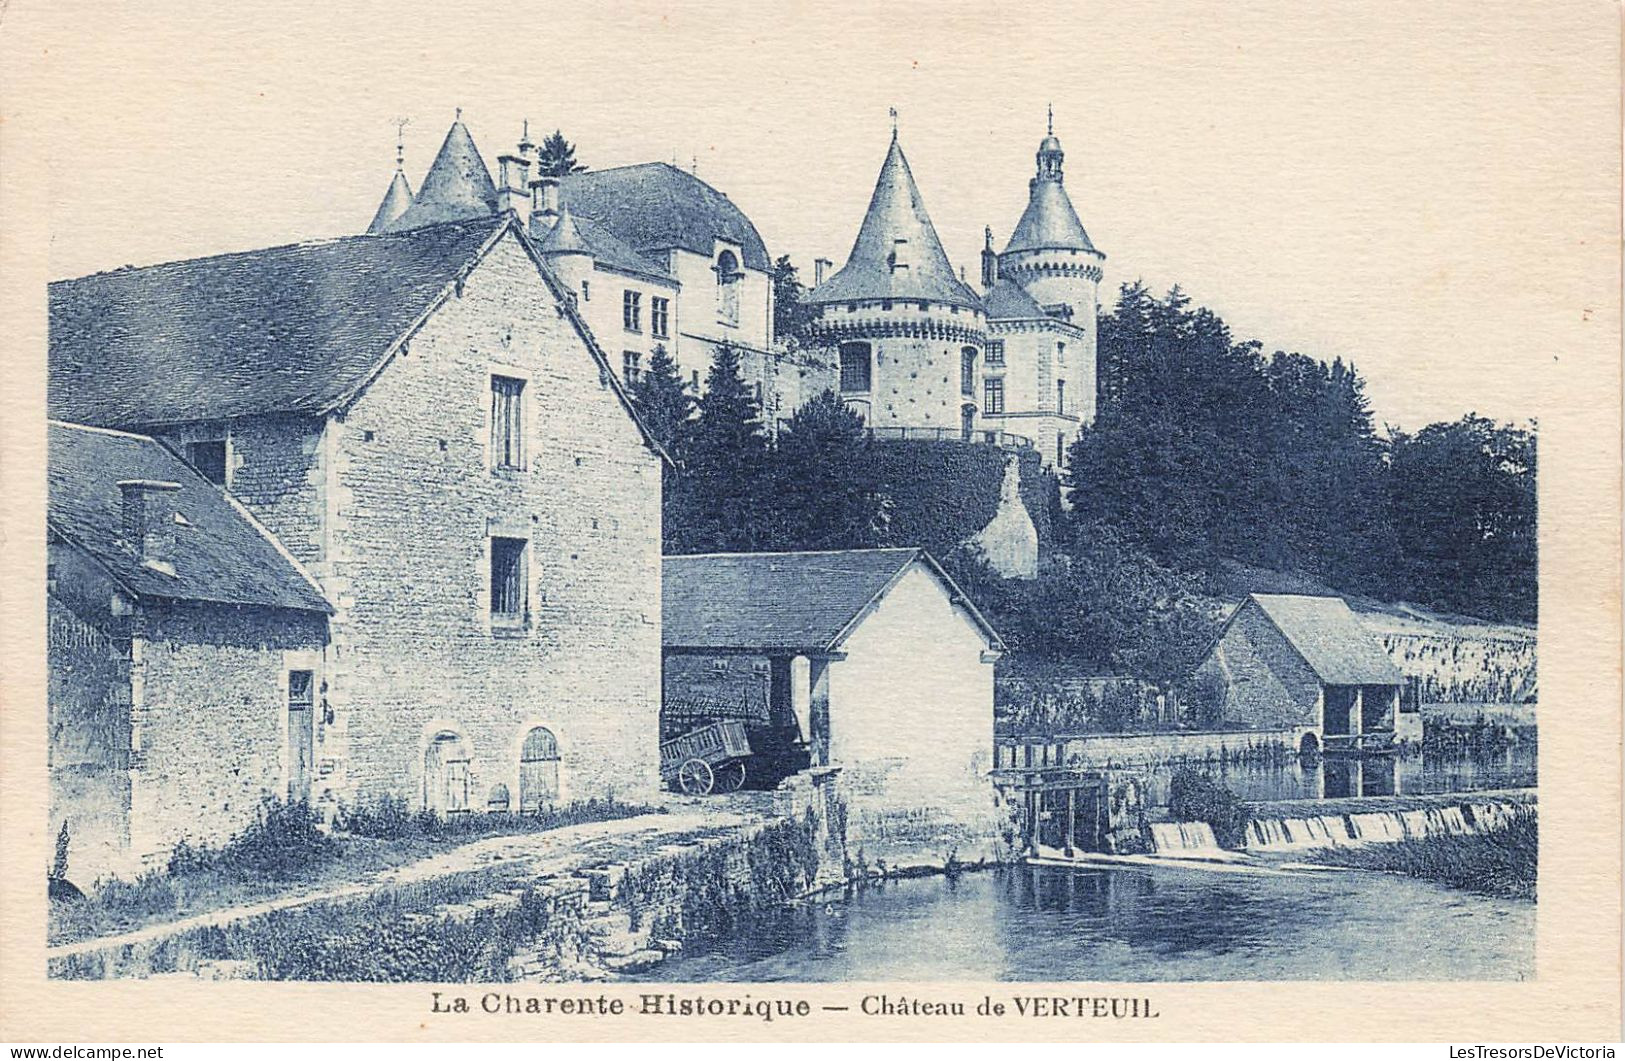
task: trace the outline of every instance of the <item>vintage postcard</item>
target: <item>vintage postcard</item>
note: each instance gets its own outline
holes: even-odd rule
[[[0,7],[5,341],[4,981],[0,1037],[11,1041],[801,1039],[1610,1040],[1620,1035],[1620,164],[1618,8],[1603,0],[1532,4],[577,4],[97,4],[16,0]]]

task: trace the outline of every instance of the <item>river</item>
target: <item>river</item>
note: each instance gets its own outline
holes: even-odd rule
[[[1018,867],[979,873],[888,882],[841,899],[789,908],[767,929],[715,951],[677,956],[640,978],[653,981],[898,981],[921,980],[1050,981],[1413,980],[1518,980],[1534,975],[1535,903],[1474,895],[1403,877],[1357,871],[1242,873],[1180,867],[1133,868]]]

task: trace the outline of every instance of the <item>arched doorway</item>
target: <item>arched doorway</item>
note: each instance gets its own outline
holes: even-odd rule
[[[520,813],[532,813],[556,800],[559,795],[559,766],[560,758],[557,741],[553,733],[545,727],[535,727],[527,733],[521,749],[519,782],[520,794]]]
[[[454,731],[444,730],[435,734],[426,747],[424,763],[424,808],[432,813],[442,816],[468,813],[470,809],[470,773],[471,753],[461,736]]]
[[[1299,752],[1300,756],[1307,759],[1317,759],[1320,754],[1320,740],[1312,731],[1304,734],[1300,741]]]

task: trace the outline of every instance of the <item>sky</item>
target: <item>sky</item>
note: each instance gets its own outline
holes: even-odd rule
[[[845,260],[887,145],[895,106],[903,146],[948,255],[974,279],[985,224],[1002,244],[1021,212],[1049,104],[1066,151],[1066,185],[1092,239],[1107,255],[1102,300],[1137,278],[1159,291],[1175,284],[1265,347],[1353,361],[1365,376],[1378,420],[1411,429],[1470,411],[1519,422],[1542,412],[1542,368],[1561,355],[1562,335],[1613,298],[1574,258],[1589,241],[1617,239],[1617,128],[1579,137],[1594,117],[1617,115],[1609,89],[1617,55],[1613,4],[1088,4],[901,3],[895,5],[704,3],[319,4],[13,3],[4,17],[38,32],[28,93],[9,98],[8,119],[28,121],[48,153],[51,277],[358,232],[368,223],[393,169],[396,117],[405,117],[406,170],[415,187],[458,107],[492,169],[528,117],[534,134],[561,128],[590,167],[674,159],[729,195],[755,222],[773,255],[790,254],[809,280],[814,257]]]

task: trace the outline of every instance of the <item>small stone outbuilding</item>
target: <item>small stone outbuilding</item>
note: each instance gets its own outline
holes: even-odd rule
[[[1208,685],[1221,694],[1223,720],[1263,729],[1301,729],[1322,746],[1357,746],[1374,734],[1394,735],[1399,724],[1400,692],[1404,679],[1375,636],[1362,625],[1342,598],[1304,595],[1252,594],[1234,610],[1196,671],[1197,685]]]

